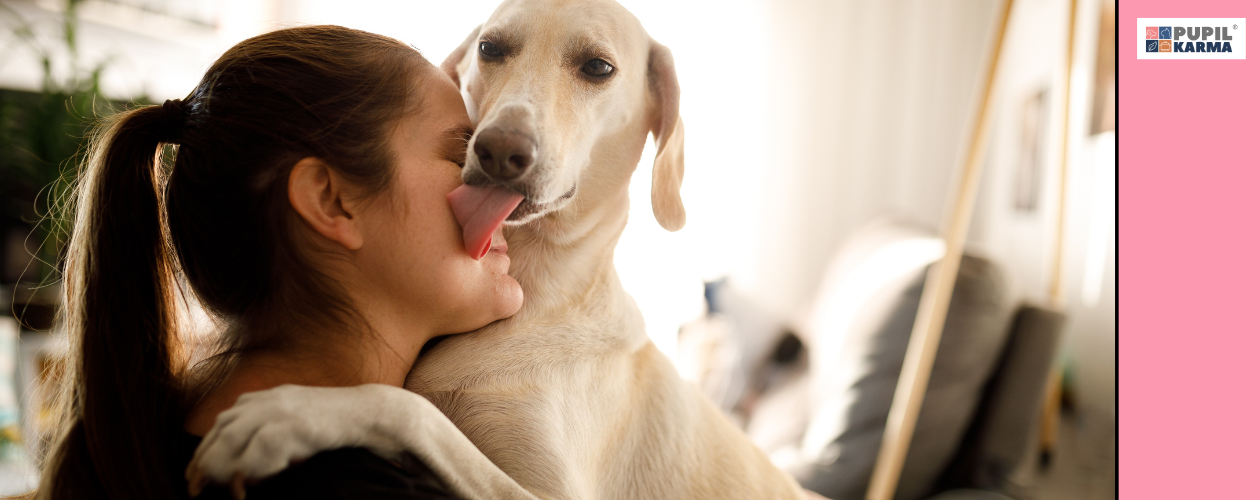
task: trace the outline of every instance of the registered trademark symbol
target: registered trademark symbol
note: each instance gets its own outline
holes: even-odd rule
[[[1237,30],[1238,29],[1238,25],[1236,23],[1234,26],[1233,24],[1233,29]]]

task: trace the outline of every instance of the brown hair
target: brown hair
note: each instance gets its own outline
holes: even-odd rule
[[[185,498],[184,460],[175,450],[189,406],[198,396],[188,381],[188,358],[176,327],[182,279],[204,307],[228,325],[219,350],[228,354],[283,345],[293,340],[285,334],[313,325],[361,323],[335,282],[311,266],[298,239],[298,220],[287,198],[288,172],[300,158],[318,157],[370,195],[386,190],[394,172],[387,132],[416,102],[415,84],[424,60],[416,50],[394,39],[336,26],[312,26],[275,31],[246,40],[225,52],[186,99],[120,112],[101,126],[94,137],[77,188],[75,222],[65,269],[65,320],[71,344],[63,393],[62,432],[47,461],[38,498]],[[173,164],[162,152],[164,144],[176,144]]]

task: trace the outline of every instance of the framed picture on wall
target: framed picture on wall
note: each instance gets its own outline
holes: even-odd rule
[[[1014,209],[1018,212],[1034,212],[1038,210],[1044,167],[1045,131],[1047,119],[1048,91],[1043,88],[1034,92],[1025,99],[1020,107],[1019,136],[1019,145],[1015,177]]]

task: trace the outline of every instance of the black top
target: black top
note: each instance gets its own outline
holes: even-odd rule
[[[382,458],[363,448],[342,448],[319,453],[307,460],[291,466],[277,475],[247,487],[247,499],[252,500],[287,499],[320,500],[432,499],[459,500],[435,475],[427,465],[408,454],[399,464]],[[196,499],[201,500],[232,500],[229,489],[220,485],[209,485]],[[190,459],[203,438],[186,433],[180,450]]]

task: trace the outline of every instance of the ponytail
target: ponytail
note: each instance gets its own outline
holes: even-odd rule
[[[160,147],[179,132],[179,104],[170,101],[164,106],[151,106],[123,112],[97,131],[77,191],[77,214],[67,254],[65,277],[65,324],[71,345],[60,406],[63,434],[50,453],[38,498],[168,499],[185,497],[184,486],[174,484],[169,468],[183,469],[173,449],[182,427],[181,361],[176,359],[174,266],[166,231]]]
[[[295,333],[340,324],[353,331],[360,319],[339,285],[312,263],[287,195],[287,177],[294,163],[306,157],[320,158],[370,196],[384,191],[393,178],[395,161],[389,140],[396,121],[419,106],[417,83],[426,62],[415,49],[388,37],[335,26],[308,26],[265,33],[237,44],[216,61],[185,100],[122,112],[96,130],[74,199],[75,219],[66,259],[64,320],[70,343],[60,404],[60,434],[52,447],[37,498],[157,499],[186,498],[185,457],[178,453],[187,409],[240,355],[297,341]],[[204,310],[223,324],[212,355],[190,370],[176,327],[181,289],[189,291]],[[171,166],[162,165],[163,144],[179,144]]]

